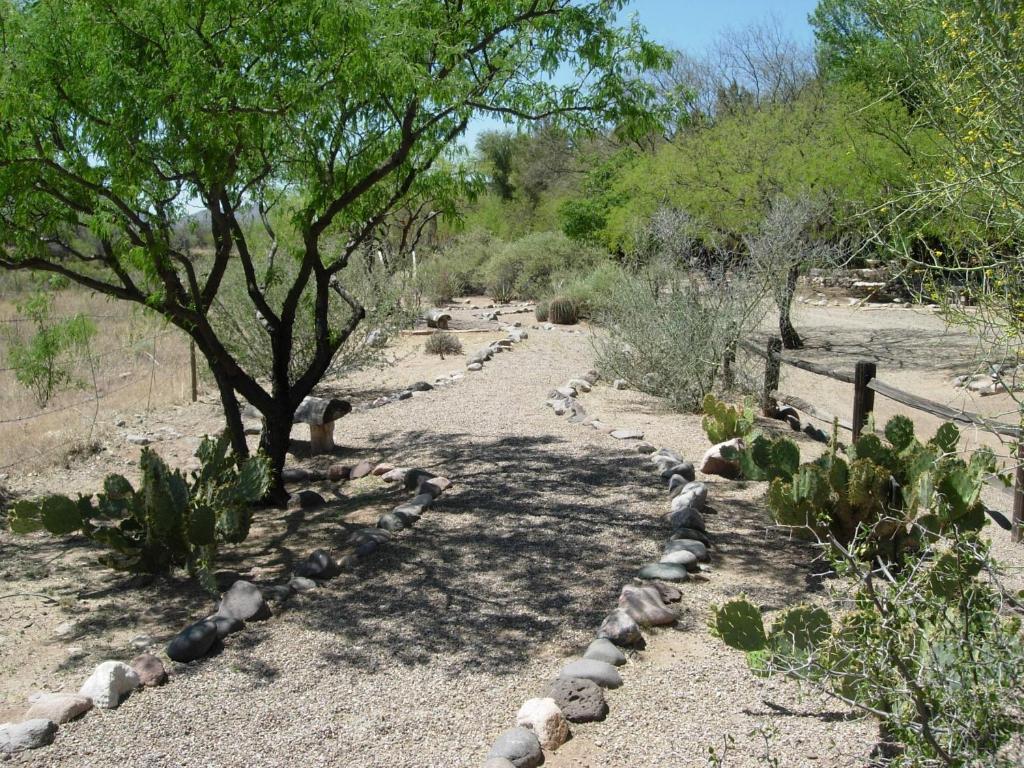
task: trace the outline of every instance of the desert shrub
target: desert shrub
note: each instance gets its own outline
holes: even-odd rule
[[[474,229],[460,234],[449,242],[440,252],[430,258],[434,261],[439,261],[449,273],[451,281],[460,288],[460,293],[475,295],[485,293],[487,286],[484,266],[500,248],[502,243],[484,230]]]
[[[518,296],[517,285],[523,267],[519,254],[509,250],[505,247],[495,257],[488,262],[485,268],[487,289],[487,295],[497,303],[506,303]]]
[[[794,607],[780,613],[766,632],[763,611],[741,596],[714,609],[710,629],[731,647],[745,652],[752,668],[760,674],[784,673],[876,718],[881,733],[877,753],[885,766],[1007,766],[1019,764],[999,751],[1022,732],[1024,653],[1018,604],[1000,582],[1001,569],[979,534],[985,514],[979,500],[991,454],[985,450],[965,461],[953,455],[957,428],[947,423],[927,445],[917,442],[903,420],[889,423],[897,440],[887,447],[871,441],[854,447],[851,465],[839,464],[834,454],[817,465],[834,478],[829,485],[816,484],[814,507],[819,521],[810,524],[837,576],[825,607]],[[896,496],[889,495],[890,481],[875,483],[875,468],[896,467],[896,474],[911,482]],[[850,531],[828,524],[844,515],[843,508],[858,509],[863,516]],[[880,533],[889,541],[912,542],[912,546],[878,547]],[[791,483],[803,484],[803,466]]]
[[[556,232],[537,232],[501,245],[484,267],[489,295],[497,301],[506,301],[514,298],[535,299],[551,293],[557,277],[565,281],[573,276],[584,275],[593,270],[606,256],[592,247],[570,241],[564,234]]]
[[[90,341],[97,331],[94,323],[83,314],[61,319],[53,317],[53,293],[35,292],[16,304],[17,311],[29,320],[33,327],[32,335],[24,339],[11,335],[8,344],[8,360],[18,383],[31,391],[39,407],[45,407],[53,397],[63,389],[83,387],[83,383],[74,377],[73,368],[75,356],[86,351]]]
[[[587,272],[562,274],[555,277],[552,282],[552,287],[555,292],[572,300],[580,317],[590,318],[600,315],[613,295],[617,285],[627,276],[619,265],[609,262],[604,262]]]
[[[538,301],[535,307],[535,316],[538,321],[543,322],[547,322],[549,318],[549,303],[545,300]]]
[[[664,398],[675,409],[699,413],[705,396],[717,388],[724,352],[757,326],[764,314],[764,292],[743,271],[720,264],[705,270],[649,267],[637,273],[626,275],[612,286],[610,296],[596,318],[608,331],[595,339],[599,364],[609,375],[626,380],[633,388]]]
[[[578,314],[574,302],[568,298],[559,296],[551,299],[548,307],[550,321],[557,324],[564,325],[570,325],[575,324],[578,320]]]
[[[432,304],[436,306],[450,303],[455,298],[462,295],[466,292],[466,288],[459,274],[449,267],[444,258],[430,258],[417,271],[417,285],[420,292]]]
[[[188,482],[179,470],[172,471],[155,452],[143,448],[140,459],[142,483],[137,491],[123,475],[109,475],[104,482],[104,490],[95,497],[80,495],[76,501],[64,495],[50,495],[36,501],[24,500],[15,503],[7,519],[12,532],[20,534],[43,530],[55,535],[65,535],[78,532],[113,551],[99,559],[101,563],[115,569],[158,574],[184,567],[208,589],[215,590],[212,574],[219,544],[243,542],[249,533],[253,504],[264,496],[270,484],[269,462],[261,456],[240,461],[230,453],[228,435],[216,440],[205,438],[196,453],[201,465]]]
[[[445,331],[439,331],[430,335],[425,342],[424,349],[427,354],[439,355],[443,360],[446,355],[462,354],[463,348],[459,339],[454,335]]]

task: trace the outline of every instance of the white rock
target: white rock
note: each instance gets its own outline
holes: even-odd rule
[[[470,371],[478,371],[482,370],[483,366],[480,362],[474,362],[467,365],[467,369]]]
[[[567,741],[569,734],[568,723],[554,700],[550,698],[535,698],[526,701],[519,710],[517,716],[517,725],[527,727],[534,731],[542,747],[547,750],[555,750]]]
[[[612,385],[614,389],[619,390],[625,390],[627,387],[627,381],[620,379],[615,379]]]
[[[98,665],[92,674],[83,684],[79,691],[80,695],[89,697],[98,708],[116,708],[124,695],[132,691],[141,684],[137,674],[128,664],[117,661],[105,661]]]

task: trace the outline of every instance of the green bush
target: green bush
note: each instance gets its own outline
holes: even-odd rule
[[[183,566],[208,589],[214,589],[212,574],[219,543],[243,542],[249,533],[253,504],[264,496],[270,485],[269,463],[261,456],[239,462],[229,451],[228,435],[216,440],[205,438],[196,453],[201,465],[188,482],[179,470],[172,471],[155,452],[143,448],[140,459],[143,482],[137,491],[122,475],[109,475],[104,482],[104,490],[95,497],[80,495],[76,501],[64,495],[50,495],[36,501],[18,501],[10,511],[8,522],[13,533],[22,534],[43,530],[58,536],[78,532],[113,551],[99,560],[114,569],[160,574]]]
[[[439,331],[430,335],[424,345],[424,349],[427,354],[439,355],[442,360],[447,355],[462,354],[463,350],[462,344],[457,337],[450,333],[445,331]]]

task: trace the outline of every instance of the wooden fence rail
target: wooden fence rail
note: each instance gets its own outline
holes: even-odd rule
[[[979,414],[957,409],[910,393],[878,379],[876,363],[869,361],[857,361],[853,375],[821,365],[782,354],[781,339],[771,336],[764,348],[744,339],[738,342],[739,347],[766,360],[764,384],[761,401],[763,414],[774,416],[780,402],[790,406],[814,418],[831,423],[838,423],[839,427],[852,432],[855,440],[859,437],[874,409],[874,397],[876,393],[908,407],[951,421],[976,426],[987,431],[1014,439],[1016,444],[1013,454],[1017,461],[1013,494],[1012,540],[1019,543],[1024,537],[1024,443],[1021,427],[992,420]],[[795,396],[778,392],[780,368],[783,364],[845,383],[853,385],[853,419],[847,422]],[[733,361],[730,353],[727,363],[730,368]]]

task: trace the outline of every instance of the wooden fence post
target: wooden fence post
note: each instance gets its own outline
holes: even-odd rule
[[[778,390],[781,364],[780,357],[783,343],[779,337],[773,336],[768,339],[764,383],[764,389],[761,403],[763,415],[773,417],[777,409],[777,403],[772,394]]]
[[[1014,495],[1011,536],[1012,542],[1019,543],[1024,541],[1024,462],[1024,439],[1017,443],[1016,458],[1018,464],[1015,472]]]
[[[735,384],[735,374],[734,369],[736,349],[734,342],[730,342],[726,348],[723,357],[723,381],[726,389],[731,390]]]
[[[867,361],[860,361],[856,363],[854,377],[854,394],[852,428],[854,442],[858,439],[867,423],[869,415],[872,413],[874,404],[874,391],[868,387],[868,383],[876,376],[876,363]]]

